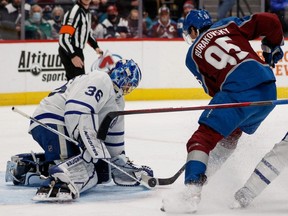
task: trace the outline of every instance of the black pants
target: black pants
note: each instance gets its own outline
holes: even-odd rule
[[[59,47],[58,51],[61,59],[61,61],[64,66],[66,72],[66,76],[67,80],[68,81],[79,75],[85,74],[85,69],[84,65],[83,68],[75,67],[71,60],[70,56],[68,55],[62,47]],[[82,52],[79,56],[82,60],[84,63],[84,56]]]

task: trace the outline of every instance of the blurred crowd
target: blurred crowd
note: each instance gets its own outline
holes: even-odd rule
[[[89,8],[91,15],[91,27],[95,38],[150,38],[177,38],[182,37],[182,25],[185,15],[191,10],[199,6],[199,0],[179,0],[175,1],[153,0],[144,0],[141,6],[142,11],[139,11],[139,0],[92,0]],[[58,33],[61,27],[61,22],[65,13],[74,5],[77,0],[26,0],[24,4],[19,0],[0,0],[0,39],[5,40],[15,40],[20,39],[21,31],[26,33],[24,39],[58,39]],[[283,30],[287,31],[285,18],[286,0],[266,0],[266,10],[278,14],[283,24]],[[228,8],[217,12],[220,18],[220,13],[224,14],[234,6],[236,0],[221,0],[217,2],[219,7],[224,7]],[[21,15],[21,4],[23,4],[25,14],[24,19]],[[23,19],[25,23],[21,25]]]

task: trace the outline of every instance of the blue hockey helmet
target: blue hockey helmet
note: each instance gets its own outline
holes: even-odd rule
[[[187,40],[187,38],[191,33],[191,27],[193,27],[197,29],[199,35],[199,30],[205,27],[209,26],[213,24],[212,19],[208,11],[204,10],[205,9],[201,9],[199,10],[191,10],[186,16],[183,23],[183,38],[189,43]],[[190,39],[191,41],[191,38]],[[193,43],[193,40],[192,41]]]
[[[111,70],[110,75],[112,81],[114,86],[114,89],[118,94],[119,90],[122,90],[124,95],[129,93],[135,89],[138,85],[142,77],[141,71],[138,65],[131,59],[132,60],[121,59],[116,63],[114,68]]]
[[[186,16],[184,20],[183,26],[183,30],[186,31],[188,31],[191,26],[192,26],[199,30],[207,26],[209,26],[213,24],[212,19],[208,11],[204,10],[205,9],[202,9],[198,10],[191,10]]]

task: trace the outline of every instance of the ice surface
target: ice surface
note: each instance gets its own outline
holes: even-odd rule
[[[150,191],[139,187],[133,188],[119,187],[112,184],[98,186],[84,194],[78,200],[68,203],[37,203],[31,200],[36,191],[36,188],[14,186],[10,183],[6,183],[4,178],[6,166],[6,162],[12,155],[31,151],[40,152],[40,148],[27,132],[29,120],[12,111],[10,106],[0,107],[1,150],[0,155],[0,216],[7,216],[36,216],[67,215],[72,216],[76,215],[119,216],[157,216],[168,214],[160,211],[163,197],[172,196],[183,189],[183,174],[173,185],[158,187]],[[287,131],[287,124],[288,120],[287,105],[282,105],[277,107],[263,123],[255,134],[250,136],[244,135],[234,153],[223,166],[221,170],[214,175],[203,189],[202,194],[202,200],[196,215],[230,216],[239,215],[260,215],[264,216],[288,215],[288,174],[286,169],[247,209],[230,210],[229,206],[235,192],[242,186],[261,158],[276,142],[280,141]],[[185,163],[186,155],[185,144],[193,132],[198,126],[197,121],[201,111],[191,111],[187,112],[133,115],[126,117],[126,153],[134,163],[148,165],[153,168],[156,177],[171,177]],[[126,109],[137,109],[163,107],[176,107],[206,105],[209,101],[165,101],[127,102]],[[34,104],[33,105],[16,107],[31,116],[35,108]]]

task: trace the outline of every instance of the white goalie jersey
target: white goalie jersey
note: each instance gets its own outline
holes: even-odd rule
[[[49,96],[42,100],[40,104],[34,112],[33,117],[46,124],[50,124],[65,125],[71,138],[77,140],[79,133],[78,127],[80,119],[82,115],[89,115],[90,119],[87,122],[89,128],[93,128],[97,132],[101,122],[108,112],[115,111],[124,110],[124,99],[122,95],[116,95],[111,79],[106,72],[92,72],[88,74],[79,76],[68,82],[66,84],[50,93]],[[119,116],[111,125],[104,143],[112,156],[119,155],[124,149],[124,120],[123,116]],[[39,124],[31,121],[29,132]]]

